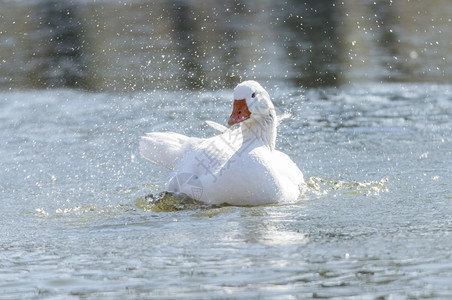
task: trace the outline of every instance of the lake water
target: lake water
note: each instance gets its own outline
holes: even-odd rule
[[[2,139],[1,199],[2,203],[0,279],[1,298],[58,297],[182,297],[304,297],[356,296],[372,298],[385,297],[446,297],[452,295],[452,237],[451,140],[452,86],[429,84],[374,84],[339,88],[281,89],[271,91],[277,108],[281,112],[289,108],[294,116],[280,126],[277,147],[289,154],[303,171],[309,183],[309,191],[296,204],[255,207],[196,208],[179,211],[155,212],[143,197],[162,191],[169,172],[140,158],[137,151],[139,136],[149,130],[175,130],[189,135],[208,136],[216,133],[202,122],[205,118],[224,123],[231,109],[231,91],[137,93],[126,96],[66,90],[3,92],[0,112]]]
[[[23,1],[5,1],[0,14],[6,25],[1,30],[0,135],[0,299],[23,298],[83,299],[108,298],[216,299],[245,298],[305,299],[310,298],[395,299],[447,299],[452,297],[452,93],[450,61],[450,39],[440,38],[451,34],[450,2],[391,4],[384,2],[330,6],[309,3],[281,9],[270,1],[254,14],[242,7],[204,6],[194,0],[172,10],[163,1],[152,7],[141,1],[132,1],[126,14],[121,3],[74,1],[65,9],[48,0],[57,13]],[[139,137],[149,131],[172,131],[205,138],[217,133],[203,121],[212,120],[225,125],[232,108],[232,87],[242,79],[258,79],[270,93],[278,113],[293,113],[278,129],[277,148],[291,156],[303,172],[309,188],[296,203],[250,207],[208,207],[168,201],[166,207],[152,205],[149,195],[159,198],[169,174],[167,170],[142,159],[138,153]],[[55,33],[59,21],[67,25],[65,33],[80,30],[78,37],[93,53],[51,52],[52,46],[32,43]],[[258,21],[249,32],[267,32],[256,52],[260,59],[245,57],[242,64],[238,59],[258,42],[242,26]],[[183,53],[181,41],[195,38],[201,47]],[[164,38],[152,42],[155,48],[146,48],[143,36],[157,34]],[[60,21],[75,10],[84,22]],[[108,27],[100,25],[113,13],[123,16]],[[38,19],[26,15],[60,16],[32,26]],[[215,7],[235,12],[221,18],[212,13]],[[155,27],[145,27],[150,11],[156,14]],[[216,28],[211,35],[202,35],[202,26]],[[169,10],[176,15],[175,22],[162,18]],[[185,32],[188,38],[169,36],[170,32]],[[357,46],[351,54],[342,46],[349,43]],[[205,11],[207,21],[192,21]],[[394,35],[378,40],[386,30]],[[148,59],[170,54],[157,62]],[[197,59],[187,63],[182,55]],[[98,11],[96,20],[86,17]],[[128,37],[122,29],[137,33]]]

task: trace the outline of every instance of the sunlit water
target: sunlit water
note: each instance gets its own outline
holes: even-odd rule
[[[301,89],[288,86],[267,86],[279,113],[290,111],[293,116],[280,126],[277,147],[291,156],[305,175],[309,189],[295,204],[254,207],[207,207],[194,204],[158,209],[151,203],[149,195],[159,198],[169,174],[167,170],[139,158],[138,138],[147,131],[171,130],[190,135],[204,137],[217,133],[203,122],[208,119],[224,124],[231,111],[231,90],[167,92],[123,94],[90,93],[72,90],[31,90],[0,92],[1,167],[0,178],[1,228],[0,247],[0,299],[41,297],[70,298],[124,297],[203,298],[269,297],[280,298],[338,297],[381,298],[447,298],[452,296],[452,180],[451,169],[452,147],[452,85],[414,84],[353,85],[336,88]]]

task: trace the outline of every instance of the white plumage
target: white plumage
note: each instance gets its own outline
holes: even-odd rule
[[[300,188],[305,184],[302,173],[293,161],[285,154],[275,149],[277,119],[273,105],[267,92],[256,81],[245,81],[237,86],[234,91],[234,106],[228,124],[232,125],[240,123],[240,127],[232,130],[209,120],[208,124],[222,132],[221,134],[210,138],[188,137],[174,132],[157,132],[149,133],[140,140],[140,152],[143,157],[153,162],[172,170],[171,176],[166,188],[168,192],[185,194],[195,199],[209,204],[256,205],[278,202],[293,202],[297,200],[300,194]]]

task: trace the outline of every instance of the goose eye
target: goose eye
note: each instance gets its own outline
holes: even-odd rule
[[[255,98],[256,94],[257,93],[252,93],[251,97],[254,98]]]

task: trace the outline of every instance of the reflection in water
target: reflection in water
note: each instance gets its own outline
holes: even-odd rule
[[[292,5],[297,10],[287,16],[284,27],[285,43],[284,45],[288,52],[287,54],[292,66],[292,74],[291,78],[296,84],[301,86],[332,85],[336,84],[339,77],[339,45],[340,41],[337,35],[337,30],[339,25],[339,21],[337,17],[337,10],[333,2],[313,1],[308,1],[309,5],[296,5],[297,1],[294,0]]]
[[[28,63],[25,70],[32,86],[43,87],[86,87],[88,77],[86,73],[87,64],[84,60],[84,46],[82,25],[77,14],[77,7],[71,2],[52,0],[41,1],[41,2],[32,13],[31,19],[34,24],[34,29],[30,34],[28,41]]]
[[[180,60],[181,70],[184,72],[180,72],[181,79],[187,87],[198,88],[202,88],[204,83],[203,78],[205,78],[202,62],[200,60],[200,52],[199,41],[197,41],[197,35],[194,34],[196,24],[190,13],[190,7],[181,0],[180,3],[176,3],[172,11],[172,18],[174,21],[176,45],[179,47],[178,52],[187,54]]]
[[[3,88],[14,87],[75,87],[99,90],[138,90],[230,87],[245,78],[253,78],[265,82],[289,81],[298,86],[338,85],[358,81],[426,81],[449,82],[452,76],[452,67],[447,63],[452,52],[452,34],[451,25],[452,3],[448,0],[422,1],[287,1],[284,5],[271,1],[260,2],[257,7],[255,3],[236,1],[231,2],[186,0],[149,3],[137,0],[126,2],[101,2],[43,0],[35,2],[10,1],[2,3],[0,39],[0,84]]]

